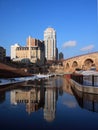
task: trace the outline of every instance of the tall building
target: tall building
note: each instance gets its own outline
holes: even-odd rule
[[[45,56],[47,60],[56,60],[56,47],[57,49],[56,44],[56,31],[52,28],[47,28],[44,32],[44,36],[45,50]]]
[[[56,60],[58,60],[58,48],[56,48]]]
[[[62,60],[64,57],[62,52],[60,52],[59,55],[59,60]]]
[[[0,45],[0,60],[4,60],[4,59],[6,55],[6,50],[2,47]]]

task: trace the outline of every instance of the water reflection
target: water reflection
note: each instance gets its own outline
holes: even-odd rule
[[[63,129],[61,130],[69,129],[71,130],[76,129],[93,128],[98,128],[97,119],[98,121],[98,114],[96,113],[92,114],[91,110],[92,111],[97,112],[98,112],[98,95],[93,95],[89,94],[89,95],[82,93],[75,91],[77,90],[72,90],[71,87],[70,79],[65,79],[65,77],[55,77],[47,80],[38,80],[25,82],[24,84],[11,85],[4,88],[0,89],[0,129],[2,128],[5,130],[12,129],[16,129],[18,130],[22,128],[25,129],[35,129],[52,130],[57,129],[55,130]],[[82,108],[91,111],[85,111],[79,108]],[[89,121],[88,123],[88,119],[90,119]]]
[[[48,121],[53,121],[55,119],[56,105],[56,96],[57,92],[55,88],[46,88],[45,95],[45,99],[44,112],[44,119]]]
[[[75,96],[76,100],[80,107],[94,112],[98,112],[98,95],[93,94],[89,94],[80,92],[75,89],[74,90],[71,88],[71,84],[69,79],[61,78],[58,78],[54,79],[45,80],[35,81],[29,81],[24,84],[20,85],[20,86],[15,85],[11,86],[11,85],[3,89],[0,89],[0,104],[2,104],[6,99],[6,91],[10,91],[10,102],[11,104],[16,106],[19,104],[25,104],[25,108],[27,113],[30,114],[33,112],[37,111],[42,108],[43,110],[43,115],[45,120],[49,121],[49,122],[54,120],[55,119],[56,109],[56,104],[59,95],[62,96],[64,92],[65,93]],[[63,104],[69,107],[69,108],[76,107],[76,103],[70,100],[70,101],[66,99],[66,100],[63,101]]]
[[[41,107],[43,110],[43,115],[45,120],[49,121],[49,122],[54,120],[55,119],[56,107],[56,102],[58,98],[58,92],[61,96],[63,94],[62,85],[64,84],[62,84],[60,79],[57,80],[52,79],[45,81],[46,80],[34,81],[36,82],[32,81],[28,81],[25,85],[26,86],[20,89],[15,89],[10,92],[10,94],[11,104],[16,105],[21,104],[25,104],[26,108],[26,113],[27,111],[30,115],[33,111],[34,112],[40,109]]]
[[[94,112],[98,112],[98,95],[96,94],[92,94],[88,93],[90,94],[82,92],[81,92],[74,88],[75,89],[71,89],[74,87],[71,87],[72,85],[69,78],[66,78],[64,81],[66,85],[67,86],[63,88],[63,90],[70,94],[74,95],[74,97],[75,97],[78,104],[81,108]],[[72,105],[71,102],[67,102],[66,104],[70,107],[72,106],[75,107],[75,105],[72,101]]]
[[[97,112],[98,112],[98,95],[93,94],[89,94],[80,92],[75,89],[73,90],[71,86],[71,83],[69,79],[61,78],[52,78],[54,79],[35,81],[29,81],[24,84],[19,85],[17,86],[16,84],[11,86],[5,87],[4,89],[0,89],[0,104],[2,104],[6,99],[6,91],[10,91],[10,103],[13,105],[17,106],[20,104],[25,104],[25,109],[28,114],[30,114],[33,112],[37,111],[42,108],[43,109],[43,113],[44,119],[50,122],[54,120],[55,119],[56,111],[56,106],[58,98],[58,96],[62,96],[64,92],[65,93],[75,96],[76,100],[80,107],[86,109],[90,111]],[[71,101],[66,98],[66,101],[64,98],[63,104],[70,108],[72,108],[76,107],[76,102]]]
[[[26,90],[26,88],[22,90],[23,89],[19,90],[21,89],[17,90],[12,90],[10,94],[11,98],[10,97],[11,101],[11,104],[17,105],[21,103],[25,104],[26,106],[26,110],[30,115],[31,112],[35,112],[36,111],[42,107],[44,106],[44,99],[43,101],[44,97],[44,89],[38,88],[34,87],[36,88],[31,88],[30,90]]]
[[[2,92],[1,90],[0,95],[0,104],[4,102],[5,100],[5,91]]]
[[[74,95],[75,96],[78,103],[81,108],[89,110],[89,111],[98,112],[98,95],[94,94],[89,94],[81,92],[77,91],[79,90],[74,89],[72,90]]]

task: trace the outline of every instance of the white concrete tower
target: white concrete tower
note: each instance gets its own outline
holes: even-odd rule
[[[45,50],[45,56],[47,60],[56,60],[56,31],[52,28],[47,28],[44,32],[44,36]]]

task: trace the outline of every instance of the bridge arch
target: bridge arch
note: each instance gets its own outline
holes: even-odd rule
[[[82,64],[82,69],[86,70],[92,68],[90,67],[95,66],[95,63],[93,58],[88,58],[84,59],[84,60]]]
[[[84,62],[85,65],[90,66],[92,65],[94,61],[91,59],[86,59]]]
[[[70,68],[69,63],[66,63],[66,69],[69,69]]]
[[[73,61],[72,66],[74,68],[78,67],[78,62],[77,61]]]

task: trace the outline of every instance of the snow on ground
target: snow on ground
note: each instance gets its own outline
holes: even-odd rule
[[[38,79],[36,80],[41,79],[43,79],[51,77],[53,75],[46,75],[39,74],[32,76],[28,77],[24,77],[16,78],[2,79],[0,79],[0,85],[5,85],[10,84],[19,83],[31,80],[33,80]]]

